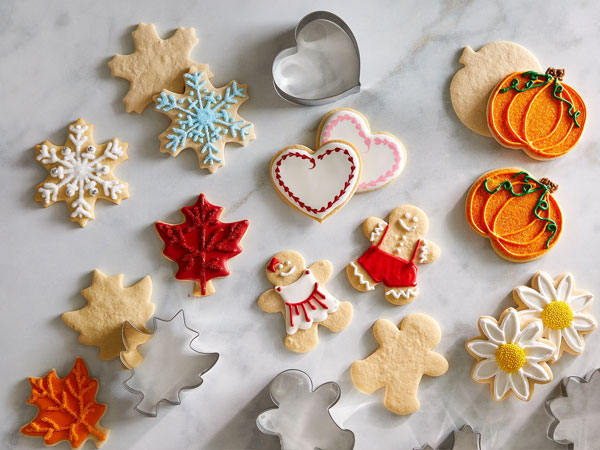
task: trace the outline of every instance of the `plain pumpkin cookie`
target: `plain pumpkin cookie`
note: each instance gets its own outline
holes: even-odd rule
[[[505,41],[498,41],[489,43],[476,52],[469,46],[465,47],[459,60],[464,67],[457,71],[451,81],[450,92],[453,107],[458,117],[465,126],[477,133],[484,136],[491,136],[486,119],[487,103],[493,88],[508,75],[515,72],[522,72],[530,70],[540,72],[542,69],[536,57],[524,47],[516,43]]]

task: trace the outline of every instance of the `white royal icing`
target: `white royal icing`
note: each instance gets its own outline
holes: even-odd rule
[[[399,299],[401,297],[408,299],[413,296],[419,295],[418,294],[418,287],[414,286],[416,287],[404,289],[400,288],[396,289],[391,289],[385,292],[385,295],[392,295],[395,299]]]
[[[378,237],[379,237],[387,224],[386,222],[379,222],[375,228],[374,231],[371,232],[370,237],[370,241],[372,242]]]
[[[274,186],[285,199],[302,212],[317,219],[323,219],[332,213],[350,198],[358,184],[361,164],[360,157],[357,152],[352,146],[337,142],[326,144],[313,153],[303,148],[290,147],[279,154],[271,163],[271,175]]]
[[[359,282],[360,284],[366,286],[367,291],[371,291],[375,289],[368,280],[365,279],[363,274],[362,273],[358,271],[358,268],[355,262],[351,262],[350,264],[353,268],[353,274],[359,278]]]
[[[313,323],[318,323],[324,321],[330,313],[337,311],[339,304],[338,300],[331,295],[316,279],[310,270],[307,270],[297,281],[289,285],[276,287],[276,291],[282,298],[286,304],[285,308],[286,328],[287,334],[291,335],[295,334],[298,329],[307,329],[311,327]],[[314,294],[316,299],[306,302]]]
[[[357,192],[364,192],[376,189],[394,180],[403,171],[406,161],[406,151],[401,141],[394,136],[386,133],[371,133],[369,126],[361,115],[352,109],[340,109],[329,116],[321,128],[321,133],[318,140],[320,146],[331,140],[341,140],[351,143],[360,152],[363,162],[363,170],[360,183]]]

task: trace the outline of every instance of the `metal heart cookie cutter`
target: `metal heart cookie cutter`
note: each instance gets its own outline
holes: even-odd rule
[[[127,321],[123,326],[123,340],[125,351],[121,353],[121,361],[129,370],[131,374],[122,384],[125,389],[141,398],[135,406],[134,410],[145,416],[154,417],[158,415],[159,404],[163,402],[178,406],[181,402],[180,391],[198,388],[203,382],[202,375],[213,367],[219,357],[219,353],[203,353],[196,350],[192,347],[193,341],[199,336],[198,332],[187,326],[183,310],[181,310],[170,319],[153,318],[153,330],[151,335],[136,329],[136,340],[128,339],[127,329],[136,328]],[[136,349],[139,344],[142,348],[143,360],[135,369],[128,364],[128,359],[124,355]],[[145,335],[146,339],[140,339],[139,335]]]
[[[567,445],[570,450],[595,450],[599,448],[600,438],[600,397],[600,368],[589,373],[583,378],[575,376],[563,378],[560,384],[560,395],[545,402],[545,408],[548,414],[553,418],[553,422],[549,426],[547,434],[548,438],[559,444]]]
[[[276,91],[283,99],[299,105],[316,106],[334,102],[360,90],[360,56],[357,42],[349,26],[338,15],[325,11],[315,11],[302,18],[295,29],[296,46],[282,50],[274,59],[272,70],[273,83]]]
[[[314,389],[312,381],[305,372],[298,370],[286,370],[275,377],[270,386],[270,397],[277,407],[264,411],[257,416],[256,423],[258,428],[262,433],[279,436],[282,450],[303,450],[326,449],[353,450],[355,442],[355,437],[352,431],[341,428],[334,420],[329,411],[339,400],[341,393],[340,386],[334,382],[325,383]]]

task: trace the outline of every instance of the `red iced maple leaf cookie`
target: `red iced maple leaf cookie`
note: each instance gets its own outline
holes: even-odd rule
[[[54,368],[43,378],[28,378],[31,385],[31,395],[27,402],[38,407],[38,413],[34,419],[21,428],[21,433],[34,437],[42,437],[46,445],[53,445],[63,440],[68,440],[72,448],[80,448],[87,439],[92,439],[99,448],[108,437],[109,430],[98,424],[106,409],[106,405],[97,403],[95,399],[98,388],[98,381],[89,377],[89,372],[83,359],[77,357],[73,369],[63,378],[58,377]]]
[[[185,223],[173,225],[160,222],[156,223],[157,232],[165,244],[163,251],[165,256],[178,264],[179,268],[175,275],[175,279],[195,281],[194,296],[206,296],[215,292],[211,279],[228,276],[230,273],[227,267],[227,260],[241,253],[242,249],[239,243],[250,223],[246,220],[232,223],[224,223],[219,220],[223,209],[206,201],[204,194],[201,194],[194,206],[185,206],[181,210],[185,218]]]

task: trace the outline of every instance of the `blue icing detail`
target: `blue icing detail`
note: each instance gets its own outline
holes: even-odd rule
[[[217,156],[219,151],[214,144],[226,135],[244,140],[249,133],[252,125],[241,120],[236,122],[234,117],[228,111],[231,104],[237,104],[240,98],[247,98],[243,88],[239,87],[236,81],[226,88],[224,95],[219,95],[205,87],[204,72],[195,72],[190,74],[185,74],[185,84],[192,89],[185,97],[178,100],[171,94],[161,93],[157,100],[156,109],[166,112],[174,109],[180,111],[177,116],[183,120],[176,121],[179,126],[172,126],[171,133],[167,135],[168,142],[165,147],[173,152],[185,146],[188,139],[204,145],[200,152],[205,156],[203,163],[210,165],[222,162]],[[183,105],[187,101],[187,106]]]

